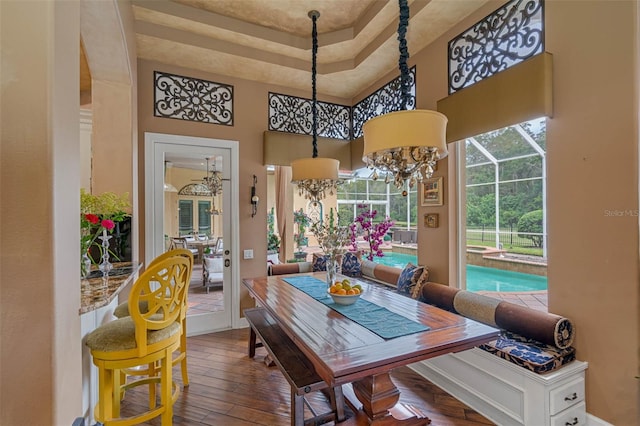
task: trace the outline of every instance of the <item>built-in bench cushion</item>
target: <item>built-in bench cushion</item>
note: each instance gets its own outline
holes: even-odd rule
[[[361,260],[361,269],[363,277],[394,287],[397,285],[398,279],[402,271],[402,269],[380,264],[366,259]]]
[[[494,327],[503,329],[560,349],[568,348],[572,345],[575,329],[570,320],[555,314],[540,311],[527,307],[458,289],[451,288],[444,285],[430,282],[422,286],[419,300],[467,317]]]
[[[539,374],[549,372],[559,368],[575,359],[575,349],[572,347],[562,349],[536,341],[508,331],[502,331],[498,339],[482,345],[481,344],[480,348],[510,362]]]
[[[537,373],[545,373],[561,367],[575,358],[574,348],[571,347],[575,333],[575,329],[570,320],[561,316],[536,310],[486,296],[430,282],[422,286],[419,300],[503,330],[501,336],[498,340],[480,346],[480,349],[490,352],[504,359]]]
[[[269,275],[274,275],[291,274],[308,272],[312,272],[312,266],[311,262],[297,262],[295,263],[285,263],[269,265],[267,271]]]

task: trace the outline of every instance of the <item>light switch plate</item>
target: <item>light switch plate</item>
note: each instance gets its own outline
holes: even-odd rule
[[[244,251],[244,259],[253,259],[254,257],[253,250],[251,249],[247,249],[245,250]]]

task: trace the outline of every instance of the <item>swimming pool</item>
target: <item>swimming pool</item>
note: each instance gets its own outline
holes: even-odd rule
[[[467,277],[467,290],[474,291],[524,292],[531,291],[547,290],[547,277],[530,274],[472,265],[467,265],[466,269]],[[417,256],[413,255],[400,253],[386,252],[384,257],[374,258],[375,262],[386,265],[401,268],[410,262],[417,265]]]

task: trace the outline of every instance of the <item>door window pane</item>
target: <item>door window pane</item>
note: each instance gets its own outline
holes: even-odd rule
[[[205,234],[209,235],[211,232],[211,201],[198,200],[198,230],[199,234]]]
[[[179,234],[182,235],[190,234],[193,229],[193,200],[179,200]]]

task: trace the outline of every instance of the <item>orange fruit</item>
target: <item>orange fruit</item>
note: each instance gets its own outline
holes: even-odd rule
[[[360,294],[360,290],[358,288],[354,287],[351,291],[355,292],[352,294]]]
[[[347,295],[354,295],[356,294],[354,290],[353,289],[349,289],[347,292]]]
[[[346,295],[346,290],[342,289],[344,288],[340,288],[337,290],[337,294],[342,295]]]

